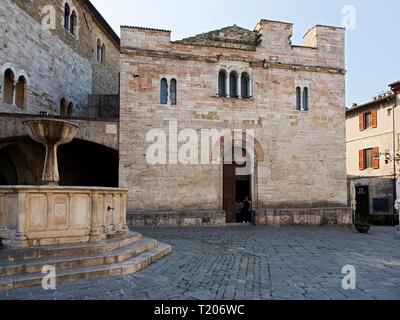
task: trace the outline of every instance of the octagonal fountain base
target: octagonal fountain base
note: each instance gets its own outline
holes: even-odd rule
[[[100,241],[112,236],[123,235],[129,231],[126,222],[126,198],[127,190],[110,188],[105,188],[42,186],[11,186],[9,187],[0,187],[0,225],[3,229],[2,233],[10,240],[9,244],[15,247],[22,247]]]
[[[96,188],[44,186],[12,186],[8,187],[0,187],[0,236],[7,238],[6,247],[0,251],[0,291],[16,288],[40,285],[43,279],[42,268],[50,265],[55,268],[57,283],[82,279],[92,279],[134,273],[172,252],[170,246],[129,231],[126,222],[126,200],[127,190],[110,188]]]

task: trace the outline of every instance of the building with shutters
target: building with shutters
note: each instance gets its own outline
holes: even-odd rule
[[[349,181],[354,183],[356,187],[357,212],[368,217],[371,223],[379,225],[394,225],[396,212],[394,208],[395,194],[395,186],[398,175],[400,136],[400,116],[399,111],[396,107],[396,95],[393,91],[378,96],[363,105],[354,105],[346,111],[346,120],[347,170]]]

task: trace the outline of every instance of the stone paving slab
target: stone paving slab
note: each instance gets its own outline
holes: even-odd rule
[[[141,300],[147,299],[196,300],[234,299],[255,300],[341,300],[345,299],[360,300],[400,300],[400,240],[395,240],[393,234],[394,228],[374,227],[369,235],[362,235],[350,229],[332,228],[284,227],[277,228],[261,227],[229,228],[135,228],[135,231],[173,246],[173,253],[147,268],[133,275],[68,283],[58,285],[56,290],[45,291],[40,287],[18,289],[0,293],[0,300],[18,299],[90,299],[113,300],[118,299]],[[357,290],[344,290],[342,286],[342,268],[346,265],[355,266],[357,273]]]

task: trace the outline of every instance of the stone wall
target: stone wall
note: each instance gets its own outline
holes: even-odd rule
[[[206,211],[181,211],[159,212],[132,212],[127,215],[127,222],[129,226],[136,227],[146,226],[178,227],[182,226],[191,227],[201,227],[226,226],[225,211],[216,211],[208,210]]]
[[[92,142],[116,150],[119,148],[119,134],[118,136],[119,125],[118,121],[114,119],[92,119],[88,118],[84,119],[80,118],[65,118],[56,116],[51,118],[71,121],[72,122],[80,127],[80,129],[77,135],[76,139],[79,139]],[[26,120],[38,117],[25,114],[21,114],[17,115],[13,114],[0,113],[0,148],[1,146],[1,142],[27,136],[27,130],[23,123]]]
[[[289,44],[291,25],[279,23],[261,23],[264,34],[261,42],[254,51],[170,42],[170,32],[126,27],[122,27],[120,146],[120,182],[123,187],[129,187],[128,212],[152,212],[221,211],[223,203],[223,165],[149,165],[146,160],[146,152],[151,143],[146,142],[146,135],[150,129],[159,128],[168,133],[171,118],[177,121],[178,131],[189,128],[199,132],[203,129],[252,129],[261,152],[253,179],[253,199],[255,208],[342,208],[347,206],[347,194],[345,160],[344,41],[344,29],[329,27],[315,27],[315,38],[318,48],[294,47]],[[249,99],[235,99],[218,97],[218,72],[222,69],[229,71],[247,72],[251,78],[253,96]],[[162,78],[170,79],[175,78],[178,82],[178,105],[160,105],[160,82]],[[309,111],[296,111],[296,86],[308,87],[310,91]],[[332,39],[332,49],[326,39]]]
[[[88,108],[89,110],[89,117],[94,118],[113,118],[118,119],[119,115],[119,95],[109,95],[99,94],[97,95],[90,95],[88,100],[89,100]]]
[[[46,111],[52,114],[60,114],[60,102],[63,97],[74,104],[74,115],[87,115],[88,95],[93,93],[112,94],[118,94],[119,52],[119,43],[112,39],[92,14],[80,0],[70,1],[70,7],[77,11],[78,25],[74,36],[63,28],[64,5],[65,1],[59,0],[38,0],[34,2],[19,0],[5,0],[0,2],[0,28],[4,30],[2,39],[4,42],[0,48],[1,88],[4,88],[3,80],[5,69],[10,68],[17,74],[24,74],[28,81],[26,100],[24,108],[3,104],[3,91],[0,92],[0,110],[4,112],[19,112],[36,114],[41,111]],[[55,10],[56,23],[55,28],[47,29],[42,26],[42,22],[47,13],[48,5]],[[98,37],[106,47],[106,61],[102,63],[96,60],[96,45]]]
[[[329,225],[348,226],[352,224],[352,208],[344,207],[342,208],[311,208],[303,209],[299,208],[281,209],[258,209],[254,214],[254,220],[256,225],[267,225],[271,226],[288,225],[301,225],[322,226]]]

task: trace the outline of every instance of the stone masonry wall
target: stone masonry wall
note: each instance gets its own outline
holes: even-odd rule
[[[195,130],[208,129],[253,129],[262,154],[258,162],[254,177],[253,198],[255,209],[342,208],[347,206],[347,193],[345,159],[344,41],[340,51],[338,45],[344,34],[342,28],[318,27],[318,34],[327,32],[335,45],[331,53],[320,39],[321,48],[297,48],[290,54],[284,44],[287,39],[286,28],[281,32],[279,23],[276,33],[270,37],[282,38],[282,63],[278,55],[269,61],[260,60],[269,55],[268,37],[254,51],[169,43],[169,32],[134,28],[122,28],[120,147],[120,186],[129,188],[128,209],[129,213],[158,212],[217,211],[223,208],[223,165],[149,165],[146,161],[146,153],[150,143],[146,142],[146,135],[150,129],[159,128],[168,132],[171,119],[177,120],[179,131],[188,127]],[[249,99],[234,99],[218,97],[218,73],[221,69],[247,72],[252,80],[253,97]],[[170,79],[175,78],[178,82],[178,102],[176,106],[160,105],[160,82],[162,78]],[[296,86],[308,87],[310,91],[309,111],[296,111]],[[305,57],[304,64],[299,64],[301,56]]]
[[[1,84],[2,89],[5,68],[11,67],[16,75],[22,72],[28,80],[28,86],[25,106],[22,110],[14,106],[5,105],[1,97],[0,102],[0,108],[2,112],[32,113],[36,114],[41,111],[46,111],[52,114],[59,114],[60,100],[64,98],[73,103],[75,108],[74,116],[87,115],[88,95],[93,93],[118,94],[119,52],[119,45],[113,41],[96,21],[80,0],[70,1],[70,5],[78,14],[77,35],[72,35],[63,28],[64,1],[58,0],[38,0],[34,2],[19,0],[5,0],[0,2],[0,26],[3,33],[0,49]],[[56,28],[48,30],[41,26],[46,6],[51,5],[56,11]],[[96,60],[96,45],[98,37],[106,46],[106,63],[101,63]],[[1,91],[0,97],[4,96]]]

